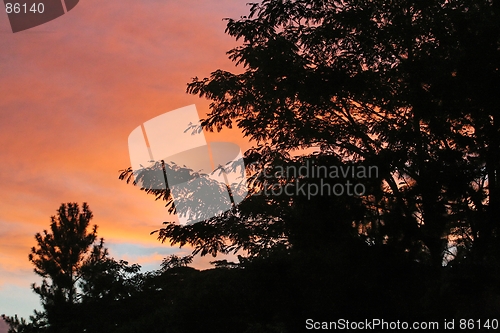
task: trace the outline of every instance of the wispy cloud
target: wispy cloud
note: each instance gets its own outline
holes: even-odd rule
[[[162,204],[132,186],[118,180],[118,170],[128,167],[127,137],[134,128],[150,118],[185,105],[197,104],[199,111],[206,112],[208,103],[185,93],[185,85],[193,76],[207,76],[213,69],[233,67],[225,55],[226,51],[237,44],[223,33],[225,26],[222,17],[238,17],[246,12],[245,1],[224,0],[198,1],[112,1],[82,0],[72,11],[44,25],[15,34],[10,32],[6,15],[0,15],[0,139],[2,145],[0,151],[0,249],[2,260],[0,268],[1,312],[31,313],[32,303],[22,297],[16,303],[11,300],[21,287],[25,296],[32,293],[25,281],[35,281],[36,277],[27,258],[30,248],[35,245],[34,234],[49,227],[50,217],[62,202],[88,202],[95,215],[93,223],[99,224],[99,235],[107,239],[113,256],[135,259],[153,267],[159,263],[164,255],[180,250],[161,243],[148,234],[170,218]],[[238,140],[236,132],[225,132],[223,140]],[[209,257],[194,262],[201,267],[209,267]],[[16,281],[23,281],[20,288]]]

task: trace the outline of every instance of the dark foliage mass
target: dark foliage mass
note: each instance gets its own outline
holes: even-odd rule
[[[33,290],[41,295],[45,310],[29,323],[9,318],[13,332],[28,332],[37,322],[47,330],[56,329],[61,316],[51,317],[53,299],[60,299],[74,315],[64,323],[74,332],[303,332],[307,318],[325,322],[341,318],[354,319],[377,318],[407,320],[482,319],[500,318],[499,243],[500,183],[500,2],[495,0],[377,1],[266,0],[250,5],[250,13],[237,20],[228,19],[226,32],[242,44],[227,53],[243,69],[240,75],[217,69],[209,78],[194,78],[186,92],[210,99],[211,110],[200,126],[209,132],[237,125],[256,145],[244,154],[249,190],[247,198],[227,212],[185,227],[168,221],[155,232],[161,242],[194,247],[193,254],[240,253],[239,262],[215,261],[215,269],[200,271],[187,267],[193,258],[168,257],[158,271],[141,274],[136,267],[109,259],[101,243],[96,245],[87,258],[63,274],[35,258],[43,251],[34,249],[31,258],[39,274],[53,281]],[[317,178],[286,174],[280,170],[312,165],[359,168],[377,166],[376,177],[361,178],[365,191],[356,195],[287,195],[284,188],[295,194],[301,185],[333,185],[351,179]],[[134,182],[166,204],[172,214],[176,208],[170,192],[154,183],[164,180],[137,173]],[[79,249],[88,250],[95,240],[95,232],[79,234]],[[51,234],[37,235],[39,246],[52,244]],[[209,179],[181,168],[183,179]],[[135,173],[129,168],[121,172],[120,178],[131,182]],[[151,165],[151,174],[161,174],[168,165]],[[82,274],[82,289],[74,289],[76,275]]]

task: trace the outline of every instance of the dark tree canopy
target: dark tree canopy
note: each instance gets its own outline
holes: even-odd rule
[[[219,282],[234,275],[242,279],[226,287],[237,297],[228,299],[229,305],[235,298],[247,300],[240,307],[252,316],[252,326],[246,330],[296,331],[304,318],[338,315],[410,318],[492,317],[498,315],[499,276],[500,158],[500,2],[492,1],[363,1],[266,0],[250,5],[250,13],[237,20],[228,19],[226,32],[241,43],[227,54],[241,69],[238,74],[218,69],[207,78],[193,78],[186,92],[210,99],[210,111],[200,125],[204,130],[217,131],[237,125],[256,145],[244,153],[249,193],[243,202],[224,213],[192,225],[182,226],[169,222],[155,232],[160,240],[181,246],[190,245],[201,255],[243,251],[238,263],[216,261]],[[346,175],[342,180],[282,174],[280,170],[311,165],[359,168],[377,166],[377,176],[362,180],[366,192],[354,195],[297,195],[300,186],[336,186],[339,182],[355,180]],[[175,212],[175,203],[168,189],[162,190],[138,177],[143,190],[166,202],[170,212]],[[119,176],[131,181],[132,170],[127,169]],[[239,289],[257,291],[258,297],[250,297]],[[268,317],[258,310],[267,306],[272,309]],[[157,174],[169,165],[150,167]],[[180,270],[168,269],[165,274],[180,274]],[[190,170],[182,170],[192,177],[200,177]],[[186,269],[182,274],[198,274]]]
[[[196,78],[188,85],[187,92],[211,99],[210,112],[202,122],[202,128],[212,131],[235,125],[258,144],[245,154],[253,189],[263,186],[262,171],[272,175],[277,166],[302,165],[311,162],[321,165],[377,165],[380,170],[380,178],[367,181],[365,195],[357,197],[304,198],[285,196],[251,196],[232,211],[198,224],[185,227],[169,224],[159,231],[159,238],[179,245],[190,244],[203,254],[245,249],[251,253],[259,253],[273,247],[298,248],[314,241],[329,244],[347,235],[365,239],[368,243],[391,246],[417,260],[441,267],[449,238],[461,248],[472,253],[467,258],[483,263],[499,249],[495,245],[500,203],[498,174],[499,170],[499,120],[500,11],[498,1],[360,1],[267,0],[251,4],[249,16],[228,20],[226,32],[242,43],[228,52],[230,58],[244,69],[240,75],[218,69],[208,78]],[[169,191],[152,190],[145,190],[168,202]],[[299,158],[293,154],[299,149],[314,149],[314,153]],[[122,178],[132,175],[130,169],[123,172]],[[274,183],[287,184],[286,180],[274,179]]]
[[[29,259],[35,267],[35,273],[44,278],[42,286],[33,286],[34,291],[42,297],[46,303],[61,302],[71,304],[76,302],[77,292],[76,294],[77,282],[81,277],[81,269],[90,255],[92,250],[101,251],[103,247],[96,244],[92,247],[97,239],[97,226],[90,227],[90,221],[93,216],[87,204],[83,204],[81,212],[77,203],[61,204],[57,216],[51,216],[50,231],[44,230],[43,234],[39,233],[35,235],[37,246],[32,248]],[[89,233],[88,227],[92,228]]]

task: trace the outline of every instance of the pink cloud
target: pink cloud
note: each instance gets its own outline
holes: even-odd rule
[[[0,151],[0,199],[2,203],[0,214],[0,251],[3,255],[1,284],[9,283],[23,275],[27,279],[34,277],[27,256],[34,243],[34,234],[49,226],[50,218],[62,202],[88,202],[95,215],[94,223],[98,224],[100,236],[113,241],[161,245],[149,232],[160,227],[169,217],[162,203],[117,179],[119,170],[128,166],[127,136],[136,126],[160,114],[186,105],[197,104],[198,111],[208,111],[208,102],[185,94],[186,83],[194,76],[204,77],[217,68],[231,69],[232,65],[224,53],[237,44],[223,33],[225,26],[222,17],[238,17],[246,13],[245,1],[136,1],[105,2],[94,0],[82,0],[71,12],[44,25],[16,34],[11,34],[6,15],[0,15],[0,73],[0,141],[2,145]],[[209,133],[209,140],[245,142],[237,131],[224,131],[220,137]],[[208,267],[209,257],[194,262],[203,267]]]

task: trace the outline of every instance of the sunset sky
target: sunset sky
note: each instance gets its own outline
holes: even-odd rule
[[[113,257],[139,263],[149,270],[158,268],[162,258],[175,252],[190,253],[190,248],[180,250],[158,242],[150,232],[161,227],[161,222],[172,219],[161,202],[118,179],[119,171],[130,165],[127,143],[128,135],[145,121],[169,111],[195,103],[201,116],[208,111],[208,101],[185,93],[186,85],[194,76],[205,77],[218,68],[239,72],[224,53],[238,44],[224,33],[226,17],[238,18],[248,13],[247,0],[175,0],[113,1],[82,0],[72,11],[48,23],[22,32],[12,33],[6,13],[0,15],[0,140],[0,181],[0,314],[29,316],[34,308],[39,308],[39,298],[30,290],[30,284],[39,280],[28,260],[29,249],[35,245],[34,234],[49,227],[50,219],[62,202],[87,202],[94,214],[93,224],[99,225],[99,236],[104,237]],[[208,136],[209,140],[231,141],[248,148],[238,131],[224,131],[218,135]],[[213,257],[196,259],[194,267],[207,268]]]

